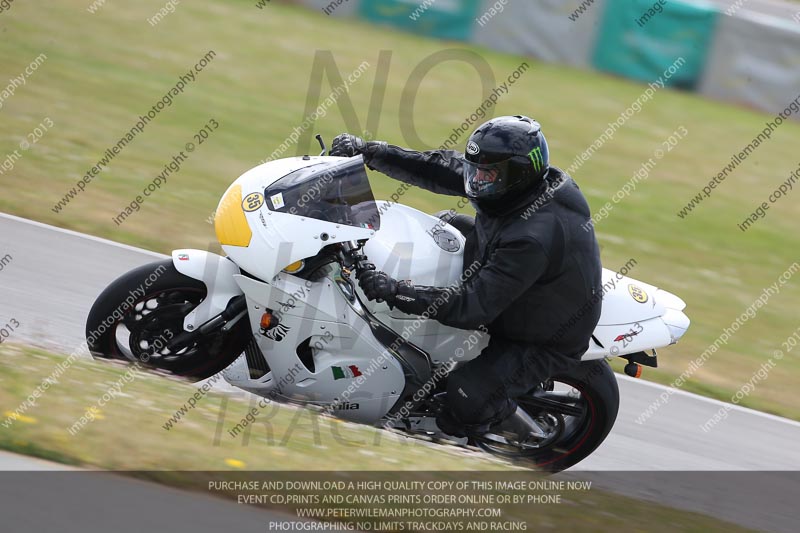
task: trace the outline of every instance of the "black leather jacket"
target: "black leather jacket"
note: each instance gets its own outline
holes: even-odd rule
[[[444,324],[463,329],[475,329],[486,325],[490,334],[553,349],[565,355],[578,358],[585,352],[601,311],[602,286],[599,248],[591,225],[584,226],[590,219],[590,211],[585,198],[572,178],[552,166],[541,188],[511,202],[503,213],[488,214],[478,209],[475,228],[467,237],[464,266],[479,262],[479,269],[462,284],[454,287],[415,287],[414,299],[396,300],[399,310],[414,314],[424,313]],[[380,149],[364,156],[367,166],[391,177],[436,193],[464,197],[463,157],[459,152],[442,150],[425,152],[410,151],[384,144]]]

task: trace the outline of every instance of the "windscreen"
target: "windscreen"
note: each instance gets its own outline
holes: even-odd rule
[[[274,211],[312,218],[329,222],[377,230],[380,228],[380,215],[368,179],[362,157],[355,157],[339,162],[325,162],[305,167],[288,174],[265,189],[265,197],[268,208]]]

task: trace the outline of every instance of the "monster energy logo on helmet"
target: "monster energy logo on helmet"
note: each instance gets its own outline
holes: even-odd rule
[[[537,173],[541,171],[544,165],[544,162],[541,150],[541,147],[537,146],[528,154]]]
[[[537,121],[521,115],[499,117],[489,120],[476,129],[468,140],[464,157],[464,181],[466,194],[484,212],[501,213],[525,198],[528,193],[536,190],[542,184],[549,167],[549,152],[546,140]]]

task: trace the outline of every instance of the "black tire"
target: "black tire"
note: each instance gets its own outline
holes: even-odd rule
[[[566,434],[560,436],[552,445],[518,454],[499,454],[509,459],[516,460],[540,470],[559,472],[577,464],[591,454],[604,440],[610,432],[616,420],[619,408],[619,390],[615,374],[608,363],[604,360],[581,363],[572,374],[554,376],[551,380],[570,386],[581,393],[581,404],[584,414]],[[525,397],[517,399],[519,405],[532,415],[534,410],[525,401]],[[491,453],[498,453],[479,441],[478,446]]]
[[[88,347],[94,358],[115,359],[136,362],[180,376],[196,380],[205,379],[221,371],[234,361],[243,351],[250,335],[248,320],[242,319],[226,334],[218,331],[203,337],[191,347],[174,353],[166,349],[166,344],[183,330],[183,320],[188,313],[203,301],[208,293],[204,283],[179,273],[170,259],[141,266],[123,275],[110,284],[98,297],[91,309],[87,319],[86,334]],[[128,339],[123,338],[127,331]]]

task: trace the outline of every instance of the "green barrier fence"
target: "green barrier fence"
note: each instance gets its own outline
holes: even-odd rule
[[[371,0],[362,2],[359,7],[359,15],[369,21],[382,24],[389,24],[407,31],[440,38],[466,41],[470,39],[473,22],[477,15],[480,5],[480,0]]]
[[[718,13],[713,7],[688,4],[674,0],[608,0],[603,17],[593,57],[593,64],[597,69],[646,82],[658,80],[670,66],[682,57],[685,61],[678,71],[666,81],[667,85],[694,90],[699,82],[714,35]]]

